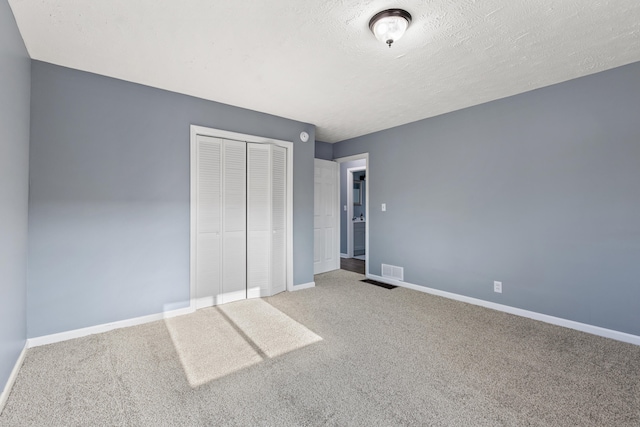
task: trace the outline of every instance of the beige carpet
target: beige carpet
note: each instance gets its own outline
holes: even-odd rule
[[[321,338],[262,299],[252,299],[232,303],[213,308],[202,309],[191,315],[167,319],[165,322],[188,381],[193,388],[258,363],[268,358],[273,358],[309,345],[321,340]]]
[[[249,305],[235,304],[197,312],[191,317],[162,321],[29,350],[22,369],[0,420],[0,426],[72,426],[76,425],[155,426],[191,425],[278,426],[398,426],[640,426],[640,347],[626,344],[401,288],[389,290],[358,282],[360,274],[338,271],[316,276],[317,288],[277,296],[263,300],[254,311]],[[292,325],[280,344],[269,340],[269,327],[251,320],[267,314],[281,328]],[[203,358],[228,366],[207,368]]]

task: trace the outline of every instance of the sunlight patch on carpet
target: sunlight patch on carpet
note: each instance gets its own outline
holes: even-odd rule
[[[258,298],[219,306],[219,309],[229,317],[253,342],[267,357],[272,358],[306,346],[322,340],[322,338],[263,300]]]
[[[277,309],[261,299],[251,299],[199,310],[193,314],[166,319],[165,322],[190,386],[194,388],[259,363],[265,359],[279,356],[322,340],[322,338]]]

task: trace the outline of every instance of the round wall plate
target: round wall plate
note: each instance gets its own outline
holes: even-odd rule
[[[303,142],[307,142],[309,139],[309,134],[306,132],[304,131],[300,133],[300,140]]]

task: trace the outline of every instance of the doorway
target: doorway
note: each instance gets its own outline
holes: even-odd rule
[[[368,168],[368,153],[336,159],[340,166],[340,243],[341,269],[357,272],[361,274],[368,274],[370,215],[369,205],[370,183],[370,174]]]
[[[366,239],[366,222],[367,218],[366,203],[366,165],[352,168],[347,168],[347,219],[346,223],[347,229],[347,254],[349,258],[365,261],[366,251],[365,243]]]

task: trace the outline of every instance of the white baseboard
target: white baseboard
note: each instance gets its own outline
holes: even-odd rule
[[[156,321],[188,314],[193,313],[198,308],[203,308],[215,305],[213,299],[209,298],[200,298],[192,301],[189,307],[164,312],[145,316],[88,327],[64,332],[32,338],[27,339],[27,347],[31,348],[50,344],[110,331],[116,329],[139,325]],[[315,282],[308,283],[294,286],[292,290],[296,291],[315,287]]]
[[[24,348],[23,348],[5,385],[4,389],[0,395],[0,414],[1,414],[5,406],[8,399],[10,393],[15,382],[24,360],[28,346],[28,342],[25,342]]]
[[[340,252],[340,257],[343,258],[351,258],[347,255],[349,254],[341,253]]]
[[[311,288],[315,287],[315,282],[304,283],[306,284],[295,285],[292,290],[293,291],[297,291]]]
[[[192,313],[194,309],[190,307],[179,309],[145,316],[88,327],[39,337],[31,338],[27,339],[28,348],[31,348],[40,346],[69,340],[95,334],[106,332],[117,329],[144,324],[156,321]]]
[[[213,296],[209,296],[207,297],[197,298],[192,301],[192,305],[194,306],[196,310],[199,309],[204,308],[211,307],[216,305],[216,300]]]
[[[408,283],[371,274],[365,276],[370,279],[418,291],[455,300],[504,312],[576,330],[611,339],[637,345],[640,345],[640,336],[630,334],[570,320],[500,304],[449,292]]]
[[[163,319],[158,319],[160,320],[165,319],[172,318],[193,313],[195,309],[191,307],[187,307],[179,309],[178,309],[165,312],[161,313]]]

